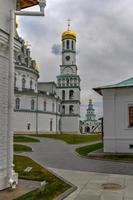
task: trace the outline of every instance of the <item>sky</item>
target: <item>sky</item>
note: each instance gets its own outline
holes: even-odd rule
[[[91,89],[93,88],[105,85],[117,83],[131,77],[133,73],[133,38],[133,1],[131,0],[82,0],[47,0],[47,4],[45,10],[45,17],[19,17],[19,27],[18,31],[20,36],[24,38],[30,44],[32,58],[36,60],[40,67],[40,77],[39,81],[56,81],[56,76],[60,74],[61,56],[61,35],[67,28],[67,19],[70,18],[72,30],[77,33],[77,61],[78,73],[81,79],[81,118],[84,119],[85,117],[89,97],[93,98],[94,107],[96,110],[97,118],[102,116],[102,97]],[[36,10],[37,6],[31,9]]]

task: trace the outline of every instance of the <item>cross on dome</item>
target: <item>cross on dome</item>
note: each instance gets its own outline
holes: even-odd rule
[[[70,29],[71,24],[69,23],[71,23],[71,19],[69,17],[67,21],[68,21],[68,32]]]

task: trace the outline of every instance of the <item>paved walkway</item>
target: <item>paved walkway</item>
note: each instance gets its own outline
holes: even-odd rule
[[[68,200],[133,200],[133,176],[123,175],[97,173],[91,172],[76,171],[70,170],[55,169],[51,168],[52,172],[53,171],[67,180],[79,188],[65,199]],[[121,185],[122,188],[120,189],[103,189],[102,184],[106,184],[104,183],[113,183]]]
[[[105,161],[89,159],[84,158],[75,153],[75,148],[81,146],[81,144],[79,145],[70,145],[62,141],[49,139],[44,138],[40,138],[41,142],[39,143],[26,144],[32,147],[34,151],[26,153],[26,155],[30,156],[30,157],[38,162],[42,165],[46,167],[63,169],[70,170],[74,170],[85,171],[103,173],[118,174],[133,175],[133,164],[131,163],[125,163],[113,161]],[[82,145],[86,145],[84,144],[82,144]]]

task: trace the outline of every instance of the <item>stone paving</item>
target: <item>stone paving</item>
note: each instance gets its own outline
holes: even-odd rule
[[[51,170],[55,172],[57,174],[73,184],[79,188],[65,199],[66,200],[133,200],[133,176],[124,175],[108,174],[89,172],[77,171],[69,170],[55,169],[51,168]],[[114,183],[120,185],[121,185],[122,189],[104,189],[101,185],[106,183]]]
[[[12,200],[16,198],[29,192],[34,190],[40,186],[40,182],[36,181],[20,180],[19,179],[19,184],[17,186],[15,190],[5,189],[7,190],[0,191],[0,200]]]

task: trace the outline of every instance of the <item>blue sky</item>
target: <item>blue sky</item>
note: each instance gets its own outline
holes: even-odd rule
[[[71,24],[72,28],[77,34],[77,60],[78,72],[81,78],[81,115],[83,119],[85,115],[85,111],[87,107],[88,101],[90,94],[93,99],[94,105],[99,118],[102,114],[102,100],[101,96],[95,93],[92,88],[103,85],[106,85],[119,82],[125,79],[132,77],[133,71],[133,27],[132,23],[133,15],[133,1],[131,0],[82,0],[47,0],[47,5],[45,11],[45,17],[19,17],[19,34],[27,41],[31,44],[32,57],[37,60],[40,66],[40,81],[56,81],[56,77],[59,73],[59,66],[61,63],[61,56],[58,52],[61,42],[61,33],[67,28],[67,21],[68,17],[72,20]]]

